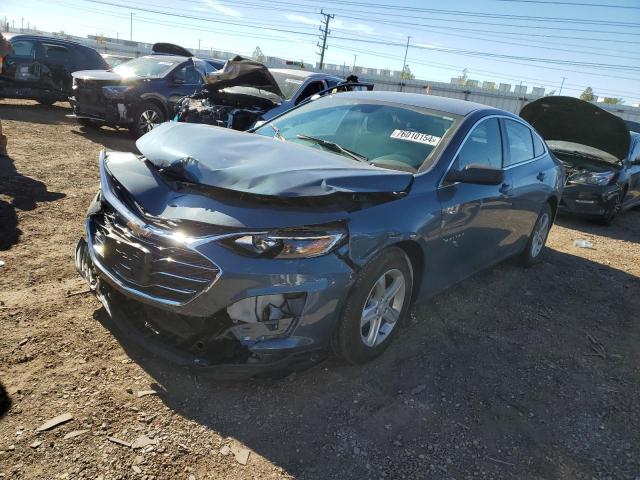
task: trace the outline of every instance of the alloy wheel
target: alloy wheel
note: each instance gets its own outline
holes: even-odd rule
[[[392,269],[384,273],[374,284],[368,296],[362,311],[360,326],[361,340],[368,347],[375,347],[381,344],[389,335],[397,323],[402,311],[405,297],[406,282],[403,273],[397,269]]]
[[[160,117],[156,111],[152,110],[146,110],[141,113],[139,120],[140,131],[147,133],[160,123]]]
[[[546,241],[550,225],[550,219],[549,214],[545,212],[540,218],[539,218],[533,233],[533,238],[531,244],[531,256],[534,258],[538,256],[542,250]]]

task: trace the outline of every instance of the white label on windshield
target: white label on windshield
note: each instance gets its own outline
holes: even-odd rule
[[[160,65],[165,65],[169,66],[174,64],[170,62],[161,62],[163,61],[157,63]]]
[[[432,146],[436,146],[442,138],[431,135],[418,132],[395,129],[390,136],[390,138],[414,142]]]
[[[300,85],[304,82],[302,80],[298,80],[289,78],[286,78],[285,81],[285,83],[290,83],[298,85]]]

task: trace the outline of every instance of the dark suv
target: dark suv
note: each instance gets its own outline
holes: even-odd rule
[[[33,99],[42,104],[49,105],[57,101],[67,101],[71,93],[72,81],[72,72],[79,70],[108,68],[107,64],[97,51],[74,42],[56,38],[32,35],[12,34],[3,34],[12,46],[14,53],[4,57],[0,63],[0,98],[14,98]]]
[[[70,100],[77,120],[82,126],[93,127],[108,126],[129,128],[133,136],[137,138],[171,117],[179,100],[202,89],[205,75],[224,67],[224,61],[212,59],[200,59],[193,57],[190,52],[169,44],[156,44],[153,48],[154,54],[141,57],[125,62],[110,70],[77,71],[73,75],[73,96]]]

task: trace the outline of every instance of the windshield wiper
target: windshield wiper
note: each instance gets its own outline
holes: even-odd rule
[[[358,161],[368,163],[368,158],[363,155],[348,149],[334,142],[311,136],[302,134],[298,134],[297,138],[304,140],[308,140],[316,143],[326,148],[335,152],[345,154]]]
[[[281,141],[286,141],[286,139],[282,134],[280,130],[277,126],[272,123],[267,124],[273,129],[274,133],[274,138],[276,138]]]

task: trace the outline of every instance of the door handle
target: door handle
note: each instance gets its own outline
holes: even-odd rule
[[[545,173],[543,172],[539,172],[537,176],[536,175],[537,180],[542,181],[543,181],[545,177]]]
[[[499,191],[499,192],[505,195],[509,193],[511,190],[511,185],[504,183],[500,186]]]

